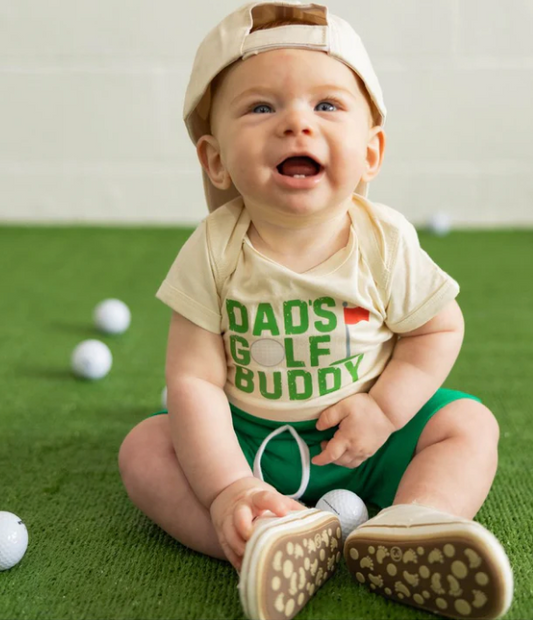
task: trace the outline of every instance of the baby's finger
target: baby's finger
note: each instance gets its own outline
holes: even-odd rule
[[[246,542],[237,531],[233,523],[233,519],[225,523],[223,530],[223,535],[227,543],[231,549],[237,556],[242,557],[244,553]]]
[[[237,555],[233,550],[225,538],[224,534],[219,535],[219,541],[223,551],[227,559],[234,567],[238,572],[242,565],[242,558]]]
[[[324,450],[316,456],[312,458],[311,462],[315,465],[321,466],[336,462],[345,453],[345,446],[344,442],[334,437],[334,438],[330,440]]]
[[[275,500],[282,506],[285,512],[302,510],[306,508],[303,504],[289,497],[278,492],[273,493],[274,497],[275,495]]]
[[[290,510],[294,510],[297,511],[306,509],[306,506],[297,501],[290,498],[287,498],[287,504]]]
[[[251,497],[253,506],[258,511],[269,510],[278,516],[285,516],[291,509],[292,504],[288,504],[286,500],[289,499],[279,493],[271,491],[263,491],[256,493]]]
[[[344,466],[351,468],[355,468],[361,465],[364,461],[368,459],[370,455],[360,454],[356,456],[352,455],[351,460],[347,465]]]
[[[332,406],[321,413],[317,421],[316,426],[317,430],[325,430],[332,427],[337,425],[347,416],[348,412],[343,410],[343,408],[341,407]]]
[[[358,458],[354,459],[352,459],[348,464],[344,465],[346,467],[352,469],[354,469],[360,466],[364,461],[364,459]]]
[[[252,530],[252,523],[254,516],[252,509],[249,505],[244,503],[242,504],[238,504],[234,511],[233,521],[238,534],[246,541],[250,538]]]
[[[237,556],[226,543],[226,545],[222,545],[223,550],[228,560],[237,571],[240,572],[242,565],[242,557]]]
[[[347,452],[345,452],[341,457],[334,461],[332,462],[336,465],[348,468],[352,468],[355,466],[351,464],[355,462],[353,456]]]

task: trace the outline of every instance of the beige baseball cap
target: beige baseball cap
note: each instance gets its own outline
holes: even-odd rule
[[[223,69],[239,59],[245,60],[252,55],[279,48],[302,48],[326,53],[347,65],[362,79],[375,106],[381,117],[380,124],[385,124],[386,110],[381,89],[367,53],[360,38],[348,22],[330,13],[326,6],[314,3],[306,4],[297,1],[259,1],[249,2],[227,16],[205,36],[197,51],[185,97],[183,114],[189,135],[195,145],[201,136],[210,133],[209,120],[212,81]],[[227,190],[220,190],[213,186],[206,172],[202,169],[204,189],[209,212],[240,195],[233,185]],[[268,24],[280,20],[296,20],[304,23],[286,25],[268,28]],[[362,182],[354,191],[366,197],[368,189]]]

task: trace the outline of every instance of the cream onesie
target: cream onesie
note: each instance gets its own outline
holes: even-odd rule
[[[357,392],[368,392],[390,360],[397,336],[420,327],[440,312],[459,292],[459,284],[438,266],[421,247],[414,226],[398,211],[355,194],[349,214],[352,221],[348,244],[324,262],[303,273],[297,273],[263,255],[254,248],[247,235],[250,218],[240,197],[218,208],[204,219],[183,246],[156,295],[175,311],[206,330],[222,335],[228,364],[225,391],[230,403],[253,416],[267,420],[293,422],[316,419],[324,409]]]

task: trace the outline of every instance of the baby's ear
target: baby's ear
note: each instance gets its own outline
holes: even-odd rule
[[[384,129],[380,126],[374,126],[370,131],[367,146],[367,170],[363,175],[361,180],[365,182],[369,182],[377,176],[384,160],[384,156],[386,140]]]
[[[231,178],[222,161],[220,151],[218,140],[214,136],[206,134],[200,137],[196,146],[198,158],[200,162],[210,179],[213,185],[219,189],[224,190],[228,189],[231,185]]]

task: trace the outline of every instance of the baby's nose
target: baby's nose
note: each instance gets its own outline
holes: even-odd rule
[[[304,112],[300,109],[293,109],[284,114],[281,121],[280,126],[283,135],[298,135],[300,134],[311,135],[314,131],[312,119]]]

